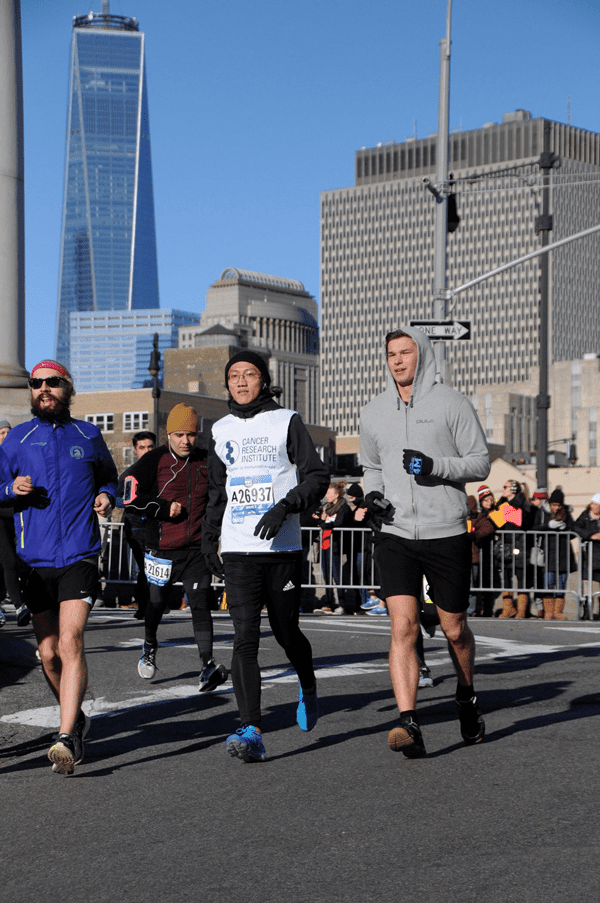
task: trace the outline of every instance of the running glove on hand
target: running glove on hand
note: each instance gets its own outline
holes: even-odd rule
[[[403,466],[407,473],[426,477],[431,474],[433,467],[433,459],[425,455],[421,452],[413,449],[403,449]]]
[[[280,530],[289,511],[288,503],[283,499],[266,512],[256,526],[254,532],[254,536],[258,536],[261,540],[270,540],[274,538]]]
[[[225,576],[223,564],[221,559],[217,553],[210,553],[205,556],[210,570],[214,575],[223,580]]]

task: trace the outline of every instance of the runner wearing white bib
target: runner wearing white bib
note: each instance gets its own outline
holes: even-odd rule
[[[272,632],[297,673],[300,685],[296,719],[302,730],[312,730],[318,719],[318,703],[311,647],[299,627],[302,556],[299,514],[324,496],[330,478],[298,413],[280,407],[273,398],[281,392],[274,387],[265,360],[257,353],[246,351],[237,353],[226,365],[225,382],[230,394],[230,414],[213,425],[208,461],[209,500],[204,519],[202,547],[214,573],[225,577],[228,606],[234,626],[234,645],[231,674],[243,726],[226,740],[227,752],[246,761],[263,761],[266,756],[261,734],[259,647],[261,610],[266,605]]]

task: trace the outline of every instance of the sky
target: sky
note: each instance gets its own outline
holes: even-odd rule
[[[447,0],[254,0],[111,0],[111,13],[137,17],[145,37],[161,307],[201,313],[207,289],[228,266],[300,280],[319,301],[319,193],[353,185],[355,150],[437,132],[439,42],[445,36]],[[599,132],[598,49],[600,38],[600,2],[595,0],[453,0],[451,34],[450,130],[473,130],[521,107],[535,116],[568,123],[579,128]],[[25,147],[26,367],[54,352],[72,16],[101,11],[101,0],[21,0]]]

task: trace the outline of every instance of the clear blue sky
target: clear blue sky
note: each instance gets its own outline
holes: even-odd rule
[[[229,265],[301,280],[309,292],[319,298],[319,192],[353,184],[354,152],[362,147],[437,132],[439,42],[445,33],[447,0],[254,0],[111,0],[112,13],[136,17],[145,33],[161,306],[201,312],[207,288]],[[600,2],[589,0],[453,0],[450,128],[469,130],[500,119],[505,112],[524,107],[534,115],[566,122],[569,95],[572,126],[600,132],[600,94],[598,90],[598,48],[600,44]],[[69,61],[72,16],[101,11],[101,0],[21,0],[24,78],[26,212],[26,366],[53,352],[56,314]]]

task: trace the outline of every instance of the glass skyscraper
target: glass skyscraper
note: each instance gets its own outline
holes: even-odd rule
[[[109,4],[104,0],[102,14],[91,13],[74,18],[72,35],[64,194],[55,357],[69,366],[71,359],[71,313],[150,309],[159,308],[159,294],[147,92],[144,56],[144,37],[135,19],[110,14]]]

